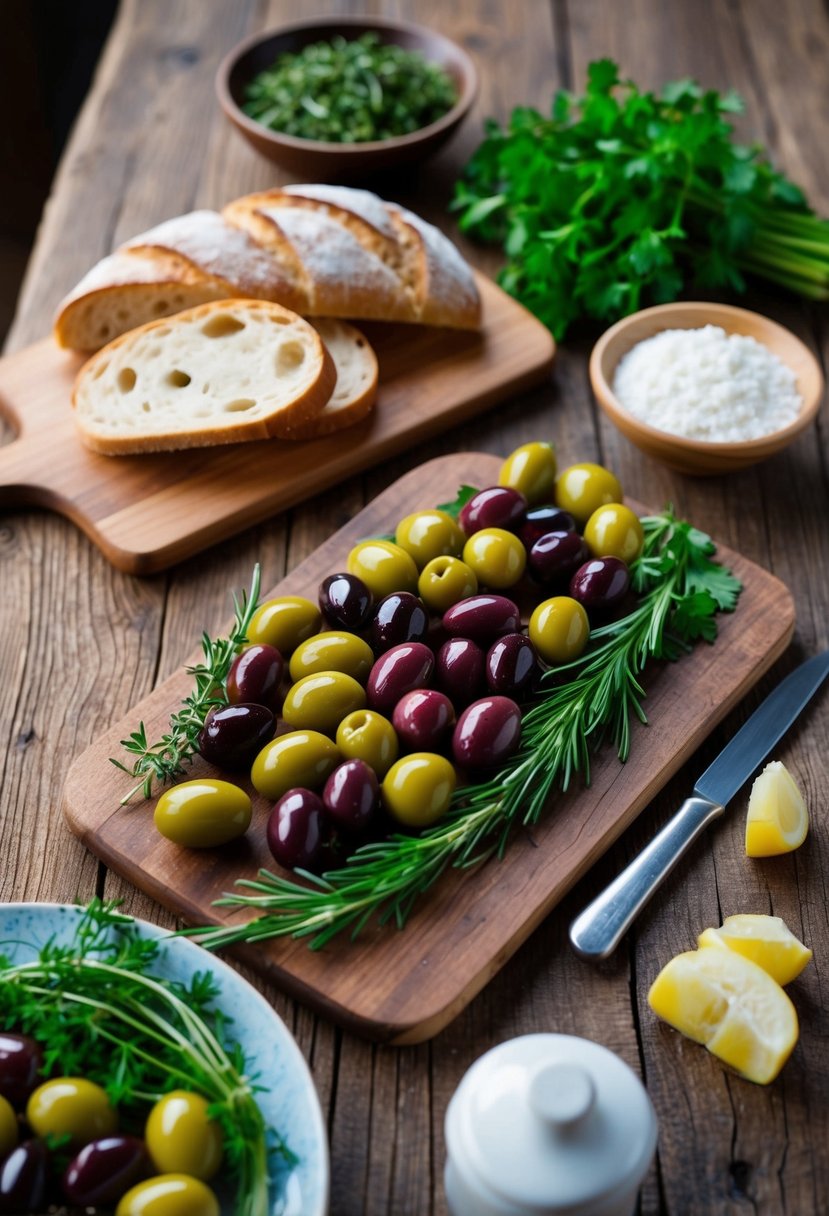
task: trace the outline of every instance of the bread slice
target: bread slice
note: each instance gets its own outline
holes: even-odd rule
[[[332,395],[320,414],[309,421],[292,426],[285,431],[284,438],[300,440],[314,439],[350,427],[368,416],[374,405],[377,393],[378,367],[376,355],[364,335],[352,325],[336,319],[314,318],[311,322],[318,332],[336,367],[337,381]]]
[[[149,323],[109,343],[83,366],[74,387],[73,405],[82,440],[91,450],[110,455],[179,449],[263,439],[281,435],[321,414],[336,385],[336,367],[315,329],[299,316],[274,303],[250,300],[225,300],[202,305],[169,318]]]

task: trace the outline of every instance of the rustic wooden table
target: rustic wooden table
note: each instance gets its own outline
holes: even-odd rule
[[[449,1097],[469,1064],[489,1047],[516,1034],[551,1030],[588,1036],[619,1053],[644,1078],[660,1119],[659,1156],[642,1192],[641,1213],[818,1215],[829,1210],[827,992],[829,838],[824,814],[829,788],[825,695],[777,750],[806,789],[813,814],[812,834],[799,853],[757,865],[744,858],[741,812],[715,825],[658,895],[612,960],[597,968],[578,961],[566,943],[568,921],[653,834],[750,709],[797,660],[829,644],[829,539],[826,523],[829,454],[821,421],[784,454],[764,466],[727,478],[699,482],[671,474],[642,457],[598,416],[587,385],[586,345],[567,341],[560,351],[553,383],[343,486],[157,577],[138,579],[117,573],[71,524],[46,512],[6,511],[0,521],[3,760],[0,769],[0,899],[73,901],[104,893],[137,915],[165,922],[162,910],[105,869],[71,836],[58,814],[63,779],[72,757],[179,664],[203,628],[218,629],[228,615],[228,589],[243,586],[257,559],[270,586],[387,483],[433,454],[472,447],[502,454],[531,437],[552,436],[565,459],[599,459],[611,465],[634,496],[653,503],[672,500],[681,513],[774,573],[791,588],[798,609],[794,644],[757,689],[456,1021],[429,1044],[401,1049],[377,1047],[350,1037],[273,991],[267,992],[310,1062],[328,1123],[332,1165],[332,1212],[338,1216],[442,1214],[443,1118]],[[475,146],[486,114],[504,118],[516,103],[546,107],[554,87],[581,86],[589,59],[612,55],[635,80],[651,86],[689,74],[716,88],[736,87],[748,102],[742,133],[761,139],[822,211],[829,209],[829,162],[825,156],[829,19],[821,0],[513,0],[505,6],[478,0],[352,3],[318,0],[318,13],[364,10],[410,17],[461,40],[482,68],[482,89],[475,113],[453,145],[427,166],[394,183],[394,194],[452,231],[445,207],[456,172]],[[213,102],[212,79],[219,57],[241,37],[293,17],[296,7],[285,0],[125,0],[55,183],[7,347],[11,351],[46,335],[55,301],[113,244],[171,215],[279,182],[278,172],[239,141]],[[801,1041],[778,1081],[764,1090],[729,1075],[711,1056],[654,1021],[644,997],[661,964],[724,915],[745,910],[778,913],[814,950],[815,960],[791,990],[801,1018]],[[748,303],[788,324],[825,357],[829,350],[826,313],[772,293],[753,295]],[[474,264],[494,274],[498,257],[465,245]]]

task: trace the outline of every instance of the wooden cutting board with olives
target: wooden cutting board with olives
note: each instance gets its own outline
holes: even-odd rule
[[[224,647],[221,686],[203,674],[195,694],[201,729],[189,736],[196,752],[166,789],[142,760],[187,698],[193,717],[194,676],[183,668],[82,755],[69,772],[63,802],[69,824],[95,854],[193,925],[217,927],[202,939],[210,948],[228,945],[285,990],[360,1034],[399,1043],[428,1039],[452,1019],[783,651],[794,627],[792,598],[777,579],[731,551],[720,549],[668,512],[650,515],[627,496],[611,471],[580,462],[558,470],[552,447],[536,442],[505,459],[471,452],[442,457],[402,477],[266,595],[240,606]],[[133,780],[109,763],[132,737]],[[119,806],[138,778],[137,792],[126,807]]]

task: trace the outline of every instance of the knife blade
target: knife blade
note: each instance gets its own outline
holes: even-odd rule
[[[614,950],[634,919],[707,824],[724,813],[726,806],[772,750],[820,688],[829,673],[829,651],[824,651],[799,665],[770,693],[696,782],[692,795],[652,841],[630,864],[571,924],[569,935],[572,947],[580,957],[595,961],[607,958]]]

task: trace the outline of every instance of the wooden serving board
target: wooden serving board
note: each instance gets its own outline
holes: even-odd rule
[[[19,436],[0,450],[0,504],[44,506],[70,517],[120,570],[139,575],[156,572],[496,404],[548,375],[556,348],[548,329],[486,277],[477,275],[483,303],[483,326],[479,333],[416,326],[368,324],[362,326],[378,354],[380,384],[376,409],[366,422],[329,437],[299,443],[274,440],[168,453],[105,457],[89,452],[78,439],[70,405],[71,387],[83,359],[60,350],[48,339],[0,361],[0,409]]]
[[[648,727],[634,723],[631,757],[624,766],[608,746],[595,759],[589,789],[576,783],[529,835],[516,833],[502,861],[491,860],[473,871],[449,871],[421,900],[405,929],[368,927],[355,943],[340,937],[315,954],[304,941],[274,940],[239,950],[239,955],[289,993],[357,1033],[393,1043],[419,1042],[437,1033],[481,989],[568,890],[636,816],[785,649],[794,626],[793,602],[782,582],[725,547],[718,555],[745,584],[736,613],[719,617],[720,636],[714,645],[701,644],[675,664],[656,665],[646,676]],[[230,924],[249,920],[249,912],[211,906],[240,877],[253,877],[259,865],[275,869],[263,836],[269,804],[254,794],[255,819],[246,837],[221,851],[187,851],[163,839],[153,827],[150,802],[117,807],[130,784],[107,760],[120,755],[119,742],[143,720],[152,739],[162,735],[170,715],[193,685],[183,668],[146,698],[73,764],[64,787],[64,810],[72,829],[98,857],[188,922]],[[489,455],[466,453],[438,458],[401,478],[283,580],[275,591],[315,597],[321,578],[344,567],[347,552],[358,539],[389,532],[407,512],[449,499],[461,482],[485,487],[496,480],[500,461]],[[197,759],[191,775],[216,771]]]

